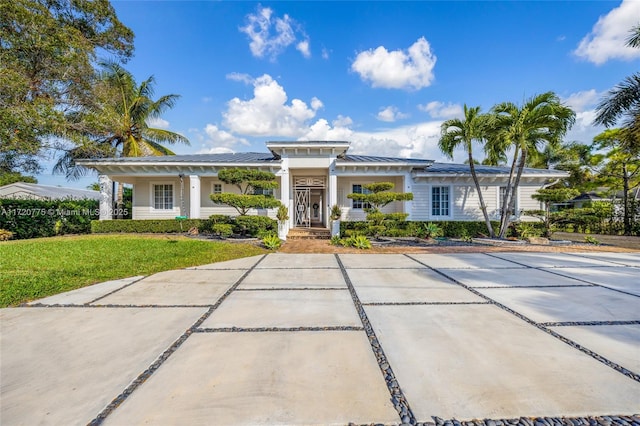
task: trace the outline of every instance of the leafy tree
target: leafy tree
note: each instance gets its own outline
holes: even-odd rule
[[[347,195],[347,198],[371,205],[364,210],[367,212],[367,219],[370,223],[370,232],[377,237],[384,231],[384,225],[385,220],[395,223],[406,220],[408,214],[404,213],[395,213],[385,214],[381,212],[382,208],[395,201],[404,201],[413,200],[413,193],[407,193],[391,192],[395,185],[390,182],[377,182],[369,184],[361,185],[369,193],[352,193]]]
[[[599,183],[614,190],[622,190],[623,219],[625,235],[631,235],[635,218],[635,211],[630,194],[632,190],[640,185],[640,148],[630,143],[625,143],[624,138],[629,138],[629,133],[621,129],[609,129],[596,136],[592,145],[593,149],[602,152],[599,156],[602,160],[602,165],[599,169]]]
[[[573,188],[542,188],[532,195],[532,198],[541,202],[544,204],[544,210],[541,215],[545,228],[545,237],[551,237],[551,206],[556,203],[560,203],[571,199],[579,195],[579,191]],[[538,216],[538,212],[532,211],[526,213]]]
[[[538,152],[546,145],[558,145],[575,120],[575,113],[568,107],[563,105],[557,95],[551,91],[531,97],[520,106],[510,102],[501,103],[492,107],[493,117],[490,124],[489,137],[490,149],[499,152],[505,152],[510,149],[514,152],[504,198],[501,208],[501,220],[498,238],[504,238],[511,220],[515,205],[515,195],[530,152]]]
[[[615,126],[619,119],[623,118],[622,127],[631,134],[621,142],[633,145],[637,148],[640,146],[640,72],[627,77],[613,89],[608,92],[598,105],[596,110],[597,114],[594,123],[597,125],[602,125],[609,127]],[[640,24],[630,30],[630,35],[627,41],[627,46],[640,48]]]
[[[0,186],[8,185],[16,182],[35,183],[34,184],[38,182],[36,178],[29,176],[22,175],[21,173],[15,172],[10,172],[6,173],[0,173]]]
[[[99,51],[123,60],[129,58],[133,51],[133,32],[119,21],[109,0],[81,1],[51,0],[12,0],[0,1],[0,171],[35,173],[40,170],[39,157],[43,149],[54,148],[53,137],[64,137],[68,129],[67,113],[76,110],[91,100],[91,90],[95,75],[93,65]]]
[[[485,139],[488,117],[480,113],[480,107],[475,107],[469,108],[465,103],[464,108],[465,119],[463,120],[457,118],[444,121],[441,127],[441,137],[439,141],[439,147],[442,152],[453,160],[453,153],[456,148],[462,146],[467,153],[468,157],[467,161],[470,167],[470,171],[474,182],[479,199],[480,206],[490,237],[494,239],[495,235],[490,220],[475,168],[476,161],[473,157],[472,149],[472,145],[474,141],[482,143]],[[500,155],[488,155],[492,160],[499,161]]]
[[[235,169],[223,169],[218,174],[218,178],[225,183],[236,186],[240,190],[240,194],[232,193],[211,194],[210,199],[215,203],[228,205],[234,208],[242,216],[246,216],[250,209],[259,209],[276,208],[281,205],[280,201],[271,196],[260,194],[253,194],[257,190],[263,190],[274,189],[278,187],[275,175],[269,172],[256,170],[233,168]]]
[[[54,167],[54,172],[64,172],[68,179],[74,179],[86,173],[86,168],[75,163],[77,159],[118,155],[127,157],[175,155],[172,151],[160,144],[189,143],[188,139],[177,133],[168,130],[151,127],[148,121],[160,117],[167,110],[173,107],[179,96],[174,94],[162,96],[156,100],[152,99],[154,92],[154,78],[150,77],[138,85],[131,73],[114,63],[105,63],[99,82],[94,92],[96,96],[92,105],[74,113],[72,118],[73,130],[69,136],[76,141],[75,145],[65,152]],[[120,183],[117,196],[119,211],[122,204],[122,187]]]

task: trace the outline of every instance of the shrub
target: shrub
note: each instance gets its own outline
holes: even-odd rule
[[[520,239],[526,239],[532,237],[542,237],[545,233],[545,223],[539,224],[541,223],[525,222],[520,222],[515,224],[515,236]]]
[[[269,234],[262,239],[263,244],[267,249],[272,250],[277,250],[281,245],[281,241],[278,236],[273,234]]]
[[[0,229],[0,241],[5,241],[9,240],[13,237],[13,233],[10,231],[4,229]]]
[[[233,219],[234,232],[246,236],[256,237],[260,238],[265,236],[269,233],[277,233],[277,221],[265,216],[238,216]]]
[[[200,229],[203,221],[199,219],[188,219],[179,221],[175,219],[163,219],[159,220],[118,220],[96,221],[91,221],[91,233],[180,233],[194,227]]]
[[[330,241],[331,245],[337,246],[342,244],[342,239],[339,235],[336,235],[332,236]]]
[[[371,243],[367,237],[363,235],[358,235],[356,236],[352,236],[344,240],[343,245],[347,247],[353,247],[359,249],[371,249]]]
[[[585,236],[585,242],[589,244],[598,245],[600,244],[600,241],[596,239],[596,238],[589,235]]]
[[[441,236],[443,232],[441,228],[436,224],[431,222],[430,222],[426,224],[423,223],[422,229],[424,230],[424,238],[430,239],[431,238],[435,238]]]
[[[217,223],[212,226],[212,231],[214,234],[223,238],[227,238],[231,236],[233,233],[233,226],[230,224]]]
[[[72,234],[89,233],[92,219],[97,219],[99,215],[99,202],[95,200],[35,200],[13,199],[0,199],[0,229],[5,229],[11,231],[16,239],[47,237],[59,234]]]

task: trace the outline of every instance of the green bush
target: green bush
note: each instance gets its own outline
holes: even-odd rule
[[[212,226],[212,233],[223,238],[227,238],[233,235],[233,227],[231,224],[221,223],[217,223]]]
[[[277,250],[281,245],[281,241],[278,236],[273,234],[269,234],[262,239],[263,244],[267,249],[272,250]]]
[[[270,233],[277,233],[278,230],[277,225],[277,221],[265,216],[238,216],[233,219],[234,232],[244,236],[256,237],[261,238]]]
[[[91,233],[180,233],[185,232],[194,227],[200,230],[203,220],[197,219],[175,220],[177,219],[160,219],[156,220],[118,220],[96,221],[91,221]]]
[[[425,238],[426,232],[425,227],[430,227],[429,223],[439,227],[442,232],[441,236],[452,238],[467,238],[480,236],[484,236],[488,234],[485,222],[448,221],[396,221],[392,220],[383,224],[386,228],[378,235],[393,237],[414,237]],[[367,221],[351,221],[353,222],[341,221],[341,235],[349,236],[366,235],[373,235],[368,228],[372,225]],[[498,222],[491,222],[496,232],[499,225]]]
[[[586,236],[585,237],[585,242],[589,244],[595,245],[599,245],[600,243],[601,242],[594,237],[589,235],[588,235]]]
[[[366,236],[362,235],[358,235],[356,236],[352,236],[344,240],[342,244],[346,247],[353,247],[359,249],[371,249],[371,242]]]
[[[64,234],[78,234],[89,233],[91,228],[91,220],[99,218],[99,202],[95,200],[33,200],[11,199],[0,199],[0,228],[13,232],[15,239],[23,239],[45,237]]]

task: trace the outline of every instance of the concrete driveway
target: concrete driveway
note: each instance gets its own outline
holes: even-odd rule
[[[468,253],[464,254],[272,254],[104,283],[37,301],[28,306],[1,310],[0,420],[3,425],[140,424],[208,425],[425,423],[479,425],[498,426],[602,423],[640,426],[640,282],[640,253]]]

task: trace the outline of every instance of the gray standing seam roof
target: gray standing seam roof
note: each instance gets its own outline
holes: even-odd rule
[[[468,164],[439,163],[436,162],[424,170],[425,173],[457,174],[470,173],[470,168]],[[475,165],[475,171],[479,174],[510,174],[510,167],[498,166]],[[526,174],[539,174],[543,175],[552,172],[561,172],[556,170],[539,169],[531,168],[524,168],[523,173]]]

